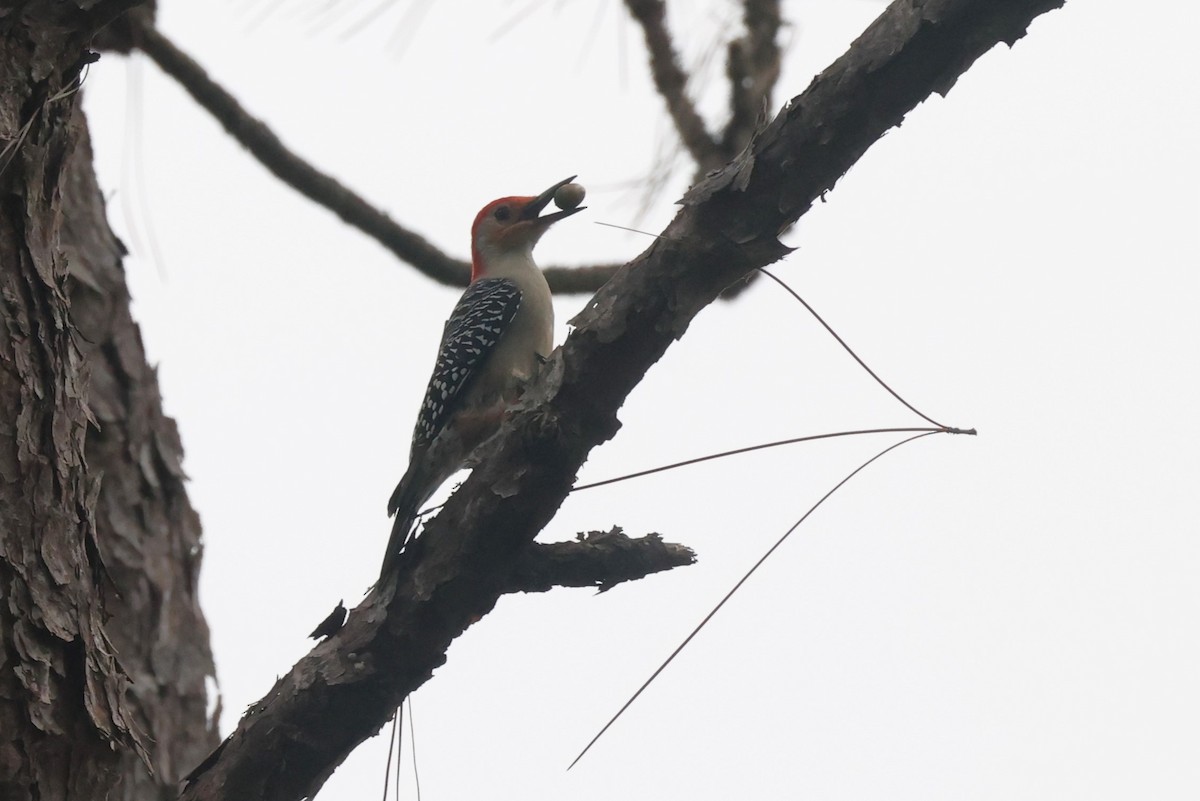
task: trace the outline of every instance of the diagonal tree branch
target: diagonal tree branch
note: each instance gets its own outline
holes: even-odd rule
[[[665,20],[666,9],[663,0],[625,0],[626,8],[641,27],[649,57],[651,72],[657,91],[666,103],[667,109],[681,140],[701,172],[718,166],[724,161],[717,143],[709,132],[687,93],[688,76],[680,65]]]
[[[398,257],[429,277],[443,284],[465,287],[471,274],[468,262],[450,256],[421,236],[394,221],[385,213],[328,174],[317,169],[287,147],[267,125],[247,112],[232,95],[212,79],[198,63],[177,47],[150,23],[148,18],[141,18],[135,24],[134,36],[137,46],[167,74],[173,78],[241,144],[280,180],[316,203],[332,211],[345,222],[376,240]],[[577,268],[554,266],[543,269],[552,290],[557,293],[593,292],[613,275],[619,265],[611,264]]]
[[[1015,43],[1036,16],[1063,5],[1063,0],[897,0],[845,53],[787,105],[732,164],[695,186],[661,238],[606,285],[574,322],[576,328],[546,366],[522,409],[506,424],[494,458],[481,463],[401,559],[397,574],[352,612],[343,629],[310,652],[249,711],[211,763],[183,793],[183,799],[259,798],[271,801],[311,796],[357,743],[377,732],[402,699],[432,676],[454,638],[493,608],[519,555],[552,518],[591,449],[617,433],[617,409],[645,373],[685,331],[696,314],[732,282],[786,253],[776,234],[810,208],[872,144],[932,92],[946,93],[974,60],[1000,42]]]

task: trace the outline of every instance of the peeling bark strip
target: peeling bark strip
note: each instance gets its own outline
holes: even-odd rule
[[[105,566],[119,594],[106,593],[107,630],[132,681],[129,691],[138,703],[136,725],[152,742],[149,768],[128,751],[121,756],[120,782],[113,796],[128,801],[150,801],[175,796],[183,776],[219,742],[215,720],[207,720],[207,680],[214,672],[208,629],[197,600],[201,551],[200,522],[186,495],[180,443],[175,423],[163,413],[156,373],[147,363],[140,332],[130,313],[130,300],[122,264],[124,249],[107,224],[103,197],[96,181],[86,123],[81,114],[72,122],[78,140],[60,181],[65,215],[60,236],[70,275],[70,314],[89,373],[88,404],[98,424],[88,427],[85,449],[89,471],[103,477],[94,510],[96,535]]]
[[[75,27],[77,21],[94,21],[103,3],[86,13],[68,3],[33,4],[0,19],[0,225],[0,477],[0,795],[5,799],[104,799],[116,778],[119,748],[141,748],[124,695],[127,683],[104,629],[104,612],[95,577],[101,573],[91,515],[99,485],[87,469],[83,450],[89,417],[84,360],[74,341],[66,290],[67,266],[59,245],[63,213],[59,184],[73,144],[72,116],[79,99],[73,88],[88,54],[85,44],[90,27]]]
[[[0,11],[0,800],[113,799],[148,801],[174,793],[182,765],[190,766],[213,742],[205,720],[205,676],[212,671],[207,632],[195,601],[195,572],[198,567],[198,522],[183,492],[175,427],[161,412],[156,382],[130,314],[120,261],[123,251],[107,226],[76,91],[80,67],[95,58],[88,46],[96,29],[132,2],[67,2],[53,0]]]
[[[1063,0],[899,0],[772,122],[735,162],[694,188],[662,238],[605,286],[574,322],[576,327],[531,392],[531,405],[502,434],[495,455],[476,469],[410,551],[395,585],[371,594],[336,634],[314,648],[252,708],[183,793],[183,799],[296,799],[313,796],[333,770],[358,743],[378,732],[402,698],[429,678],[454,638],[491,609],[506,588],[513,565],[557,510],[591,448],[616,434],[616,409],[649,368],[684,331],[694,316],[732,282],[784,255],[776,233],[802,215],[874,142],[931,92],[946,92],[975,59],[999,42],[1015,43],[1035,16],[1062,5]]]

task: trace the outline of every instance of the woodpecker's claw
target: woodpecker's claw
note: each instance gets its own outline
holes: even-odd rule
[[[539,217],[540,212],[552,201],[556,192],[559,188],[572,182],[578,176],[574,175],[554,184],[535,198],[523,208],[520,215],[521,219],[547,224],[563,219],[585,208],[581,206],[556,212],[548,215]]]

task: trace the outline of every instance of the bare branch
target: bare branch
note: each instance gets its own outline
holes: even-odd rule
[[[559,295],[572,294],[591,294],[613,277],[622,265],[613,263],[578,267],[549,266],[542,268],[552,292]]]
[[[81,17],[80,30],[86,30],[90,33],[98,31],[118,17],[131,10],[140,7],[153,14],[153,7],[145,0],[100,0],[94,3],[60,4],[68,13],[77,14],[74,8],[77,4],[82,12]]]
[[[743,0],[743,22],[746,29],[746,35],[729,43],[726,71],[730,86],[730,116],[723,133],[721,143],[722,152],[731,160],[747,145],[763,119],[781,70],[781,52],[776,41],[781,23],[779,0]],[[724,300],[733,300],[761,278],[757,273],[752,273],[743,280],[732,285],[721,295]]]
[[[738,160],[693,189],[663,236],[605,286],[574,321],[575,330],[547,364],[521,410],[505,424],[497,454],[477,468],[400,560],[399,571],[352,613],[343,629],[310,652],[247,714],[208,768],[184,792],[183,799],[254,798],[272,801],[312,796],[353,747],[380,730],[400,701],[429,678],[455,637],[490,611],[506,587],[518,558],[557,512],[590,450],[618,431],[617,411],[628,394],[699,312],[733,281],[785,254],[776,233],[803,214],[879,138],[933,91],[945,93],[974,60],[999,42],[1015,43],[1035,16],[1061,6],[1064,0],[927,0],[921,3],[897,1],[834,63],[757,135]]]
[[[137,46],[167,74],[173,78],[241,144],[279,179],[316,203],[332,211],[345,222],[373,238],[423,274],[443,284],[465,286],[469,279],[469,262],[451,257],[420,235],[402,226],[331,176],[317,169],[289,149],[265,123],[249,114],[231,94],[209,77],[202,67],[148,23],[135,32]],[[598,265],[584,268],[550,267],[544,270],[553,291],[560,293],[593,292],[613,275],[619,265]]]
[[[743,22],[746,30],[744,35],[729,43],[726,70],[730,85],[730,118],[722,134],[721,149],[726,159],[733,158],[750,140],[770,100],[781,69],[781,52],[777,42],[781,21],[779,0],[743,0]]]
[[[310,199],[328,208],[346,222],[379,241],[399,257],[441,283],[465,285],[469,277],[469,264],[449,257],[421,236],[404,228],[332,177],[316,169],[294,153],[261,121],[249,114],[232,95],[210,78],[200,65],[180,50],[155,28],[145,27],[140,33],[137,44],[164,72],[176,79],[191,96],[217,119],[227,131],[277,177]]]
[[[592,587],[604,592],[620,583],[641,579],[654,573],[696,563],[695,553],[686,546],[664,542],[657,533],[635,539],[628,537],[618,526],[609,531],[594,531],[579,535],[578,541],[544,544],[534,543],[516,560],[505,592],[545,592],[555,587]]]
[[[663,0],[624,0],[631,15],[641,26],[649,56],[651,70],[655,86],[667,105],[668,112],[683,143],[694,159],[700,172],[716,167],[725,160],[687,93],[688,77],[680,65],[665,20],[665,5]]]

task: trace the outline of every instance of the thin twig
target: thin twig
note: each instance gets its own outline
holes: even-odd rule
[[[173,78],[241,144],[274,175],[309,199],[333,212],[345,222],[371,237],[423,274],[443,284],[465,286],[471,269],[466,261],[449,256],[420,235],[402,226],[331,176],[317,169],[288,148],[265,123],[248,113],[234,97],[207,75],[203,68],[156,29],[146,23],[137,33],[138,46],[166,73]],[[549,267],[544,270],[552,290],[558,293],[593,292],[609,279],[620,265],[608,264],[581,268]]]
[[[397,709],[392,719],[392,727],[389,736],[389,748],[385,765],[385,776],[383,786],[383,790],[382,801],[387,801],[387,794],[392,763],[392,759],[396,743],[396,736],[401,705]]]
[[[865,468],[892,450],[917,439],[941,432],[937,431],[930,431],[907,438],[884,449],[849,473],[805,512],[755,563],[689,634],[592,739],[566,769],[574,767],[600,738],[619,718],[680,653],[716,614],[757,570],[809,516],[839,489]]]
[[[641,26],[649,58],[652,75],[657,91],[666,103],[668,112],[683,143],[701,170],[711,169],[724,161],[714,140],[687,93],[688,76],[681,67],[665,22],[666,9],[663,0],[625,0],[625,4],[631,15]]]
[[[966,430],[953,429],[938,422],[920,411],[910,404],[875,373],[813,308],[797,293],[788,285],[768,270],[760,268],[759,271],[781,286],[794,298],[805,307],[812,316],[829,332],[846,351],[877,383],[906,407],[923,419],[939,428],[958,433],[964,433],[975,434],[974,429]]]
[[[415,746],[415,724],[411,694],[407,699],[409,711],[410,750],[412,754],[412,760],[416,800],[420,801],[421,797],[421,792],[417,761],[417,754]]]
[[[694,458],[577,486],[570,491],[575,492],[616,483],[623,481],[730,456],[797,443],[850,436],[887,433],[946,433],[975,435],[975,429],[964,430],[938,426],[934,428],[923,428],[909,427],[854,430],[803,436],[753,445]]]
[[[394,797],[395,801],[399,801],[400,795],[400,769],[402,761],[403,721],[403,712],[405,703],[403,700],[397,708],[397,725],[395,728],[395,736],[397,755],[396,767],[394,785]],[[411,713],[410,715],[410,725],[411,723]]]

